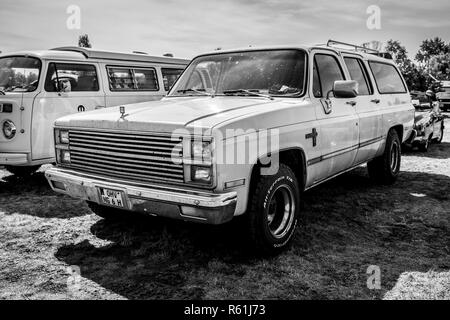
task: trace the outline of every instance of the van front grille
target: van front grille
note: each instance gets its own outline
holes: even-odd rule
[[[71,158],[70,167],[89,172],[112,177],[143,182],[163,181],[168,182],[184,182],[184,174],[182,160],[182,138],[172,139],[171,135],[158,135],[136,134],[94,131],[69,130],[69,142]]]

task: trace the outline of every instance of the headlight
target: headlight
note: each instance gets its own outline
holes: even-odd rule
[[[16,131],[16,127],[12,121],[8,120],[7,120],[3,122],[3,132],[4,136],[8,139],[12,139],[15,135],[17,130]]]
[[[57,155],[58,157],[57,162],[60,163],[66,164],[70,164],[71,160],[70,152],[69,150],[61,149],[57,149]]]
[[[56,140],[56,144],[69,144],[69,131],[67,130],[56,129],[55,132]]]
[[[212,154],[211,142],[207,141],[194,141],[196,140],[192,141],[192,157],[195,159],[211,160]]]
[[[195,182],[199,182],[210,183],[212,180],[212,169],[211,167],[193,166],[192,167],[191,176],[191,180]]]

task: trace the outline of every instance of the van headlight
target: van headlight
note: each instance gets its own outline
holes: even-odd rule
[[[3,122],[2,128],[4,136],[8,139],[12,139],[15,135],[17,130],[15,125],[12,121],[8,120],[7,120]]]
[[[211,160],[212,156],[212,152],[211,143],[210,141],[198,141],[194,140],[193,142],[192,140],[192,156],[194,159]]]

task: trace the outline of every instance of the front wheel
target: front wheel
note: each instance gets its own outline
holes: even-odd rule
[[[27,177],[29,176],[38,170],[41,167],[38,165],[36,166],[5,166],[6,169],[10,172],[16,176],[21,177]]]
[[[374,180],[381,183],[386,184],[391,184],[395,182],[398,176],[400,171],[401,159],[401,145],[400,140],[396,131],[391,129],[388,133],[384,153],[380,156],[376,158],[369,162],[367,166],[370,177]]]
[[[275,175],[265,176],[260,176],[256,182],[256,187],[250,198],[251,204],[247,219],[248,218],[251,240],[257,250],[261,253],[272,254],[277,253],[287,246],[294,234],[298,221],[300,206],[300,191],[296,176],[288,166],[281,164],[279,170]]]

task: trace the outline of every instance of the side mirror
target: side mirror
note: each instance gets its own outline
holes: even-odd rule
[[[333,87],[333,93],[335,98],[354,98],[358,96],[358,84],[356,81],[352,80],[342,80],[338,81],[335,81]]]

